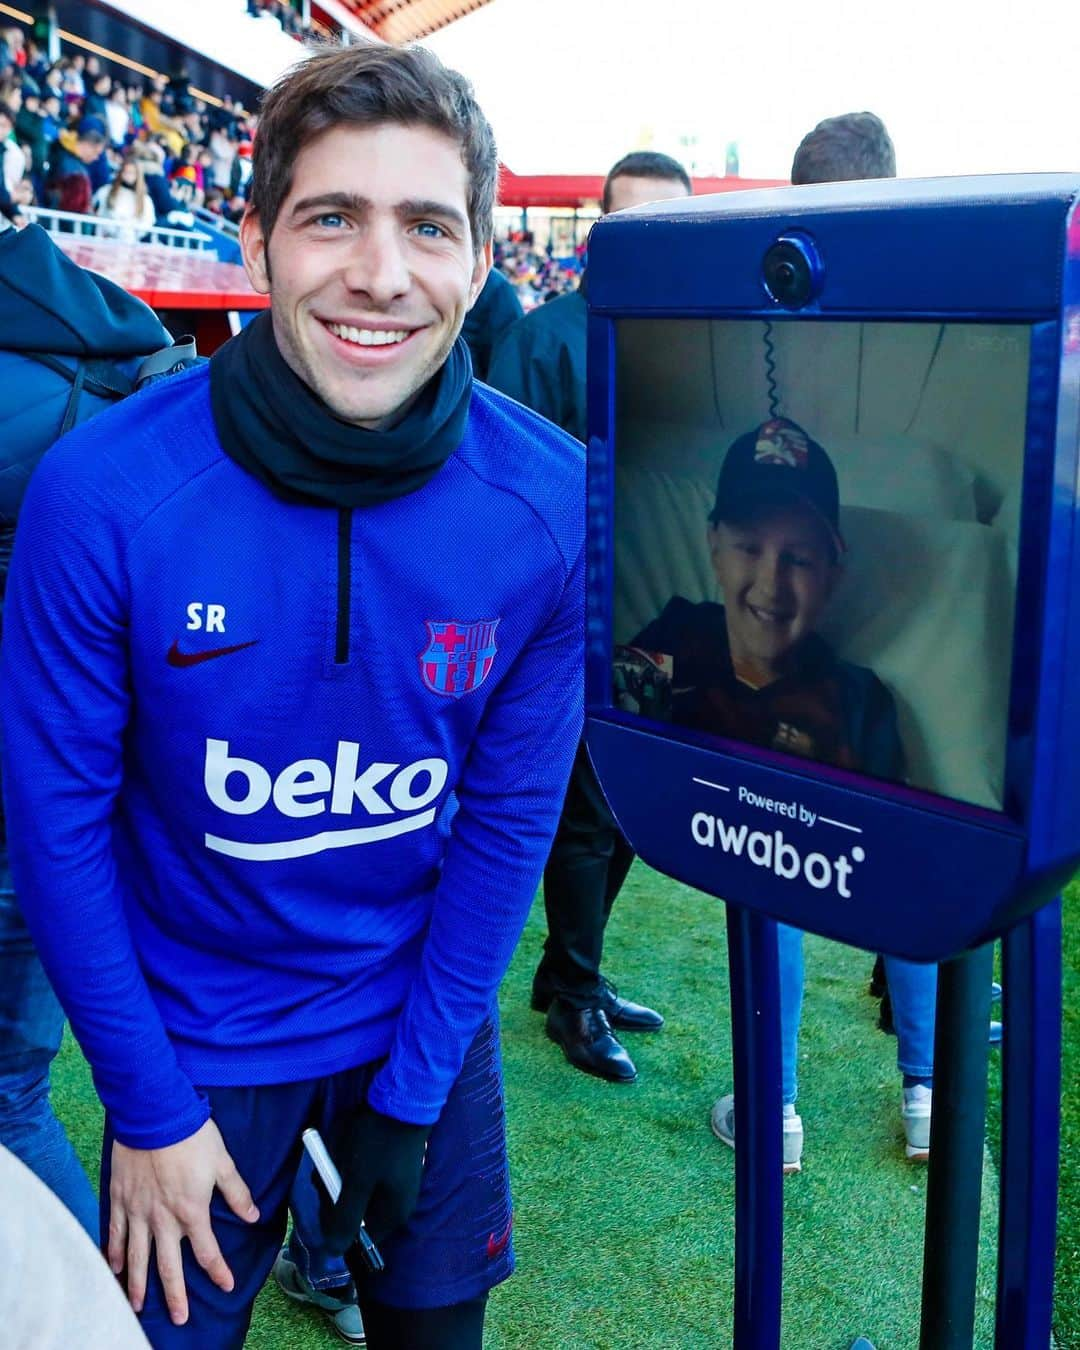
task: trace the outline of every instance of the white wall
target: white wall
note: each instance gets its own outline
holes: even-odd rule
[[[948,324],[943,335],[937,323],[844,323],[777,320],[773,332],[780,411],[803,425],[835,457],[844,504],[889,508],[889,499],[866,499],[854,447],[861,445],[871,454],[876,475],[892,470],[883,480],[892,490],[896,477],[925,472],[926,453],[905,464],[913,451],[934,452],[934,462],[971,475],[977,519],[994,519],[1002,508],[1017,511],[1026,404],[1029,333],[1025,326]],[[681,424],[682,434],[667,434],[670,467],[714,476],[731,439],[768,418],[763,324],[755,321],[707,322],[655,320],[619,324],[620,412],[631,432],[650,423]],[[851,489],[845,493],[845,462],[850,461]]]

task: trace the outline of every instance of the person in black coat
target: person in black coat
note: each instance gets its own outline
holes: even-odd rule
[[[594,773],[583,741],[577,753],[558,829],[544,874],[544,897],[549,932],[532,987],[532,1007],[547,1013],[546,1030],[574,1067],[616,1083],[634,1082],[638,1071],[616,1035],[616,1031],[658,1031],[664,1018],[652,1009],[624,999],[600,970],[604,933],[613,905],[633,860],[633,851],[615,823]],[[583,442],[586,436],[586,308],[583,289],[543,304],[507,330],[494,347],[488,382],[553,421]],[[604,184],[602,207],[606,213],[653,201],[691,195],[692,184],[683,166],[666,155],[637,151],[624,157],[611,169]]]

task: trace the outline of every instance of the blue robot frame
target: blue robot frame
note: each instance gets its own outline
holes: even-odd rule
[[[1069,663],[1080,651],[1080,545],[1075,544],[1080,429],[1080,177],[1036,176],[864,183],[740,194],[644,207],[600,222],[591,236],[589,267],[589,610],[586,683],[588,747],[612,808],[635,849],[652,865],[713,895],[738,894],[728,914],[737,1105],[735,1344],[764,1348],[779,1345],[781,1189],[775,919],[870,950],[943,963],[1002,935],[1006,992],[1003,1143],[996,1344],[1008,1348],[1048,1344],[1053,1276],[1060,1041],[1060,889],[1080,861],[1080,772],[1069,749],[1080,743],[1080,691],[1069,680]],[[616,323],[622,319],[779,319],[803,324],[823,319],[1024,323],[1031,333],[1017,589],[1003,810],[995,812],[732,742],[707,743],[616,709],[611,693]],[[873,906],[842,905],[800,879],[780,883],[768,868],[741,866],[688,843],[688,825],[712,788],[737,784],[766,798],[796,797],[821,816],[857,822],[861,831],[860,887]],[[959,1189],[931,1165],[922,1345],[970,1344],[949,1291],[974,1275],[965,1253],[930,1246],[930,1210],[949,1220]],[[944,1040],[940,1004],[932,1159],[955,1154],[952,1124],[980,1063],[967,1035],[967,1059]],[[960,959],[951,1005],[969,1021],[985,978],[985,958],[975,980]],[[774,268],[793,252],[805,260],[802,292],[785,291],[791,272]],[[908,896],[933,897],[922,913],[912,915]],[[641,793],[640,781],[664,785],[663,793]]]

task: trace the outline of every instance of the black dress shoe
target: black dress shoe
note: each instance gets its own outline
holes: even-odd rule
[[[551,1002],[546,1021],[546,1034],[561,1046],[567,1059],[574,1067],[612,1082],[632,1083],[637,1075],[636,1068],[626,1051],[615,1037],[605,1014],[598,1008],[577,1009],[557,997]]]
[[[664,1017],[654,1010],[619,997],[615,986],[605,977],[601,976],[601,989],[598,1005],[605,1014],[612,1028],[624,1031],[644,1032],[659,1030],[664,1024]],[[531,1006],[534,1011],[547,1012],[556,995],[554,990],[538,971],[533,980],[531,995]]]
[[[622,1031],[641,1032],[658,1031],[664,1024],[664,1017],[654,1010],[619,997],[615,986],[602,976],[602,995],[601,1008],[612,1027]]]

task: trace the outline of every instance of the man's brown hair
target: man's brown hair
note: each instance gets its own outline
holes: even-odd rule
[[[445,67],[433,53],[420,47],[354,45],[312,57],[285,75],[268,92],[261,107],[253,154],[253,173],[247,196],[267,239],[291,186],[294,163],[302,148],[326,131],[340,125],[371,126],[387,123],[424,126],[442,132],[459,143],[468,176],[467,209],[476,250],[491,241],[498,172],[497,152],[491,127],[476,101],[470,84],[462,75]]]
[[[791,184],[798,185],[896,177],[896,163],[894,145],[881,119],[868,111],[845,114],[825,119],[803,138],[794,156],[791,173]]]

